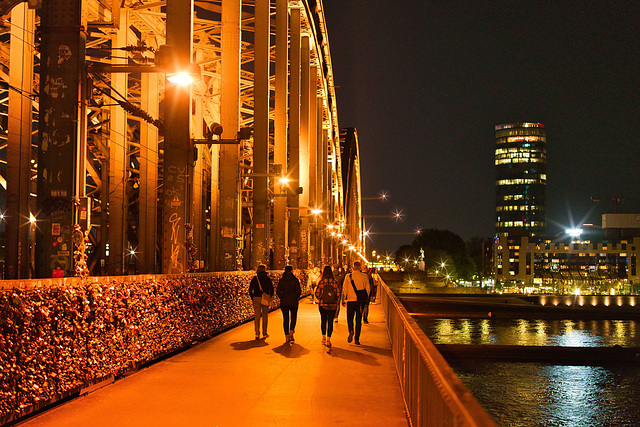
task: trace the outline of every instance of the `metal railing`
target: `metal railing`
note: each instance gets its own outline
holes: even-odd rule
[[[413,426],[497,426],[494,422],[456,375],[434,345],[416,323],[394,294],[384,283],[381,290],[381,301],[397,371],[406,407]]]

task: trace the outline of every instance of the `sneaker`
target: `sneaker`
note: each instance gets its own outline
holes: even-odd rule
[[[347,338],[348,343],[351,343],[353,339],[354,332],[353,331],[349,332],[348,340]]]
[[[326,343],[326,336],[322,336],[321,343],[323,345],[327,344]]]
[[[260,338],[259,334],[256,334],[255,337],[256,340],[259,340]]]
[[[366,319],[362,321],[366,324],[370,323],[368,321],[368,320],[367,321]]]
[[[290,333],[290,341],[291,343],[295,342],[294,336],[294,332],[292,330]]]
[[[338,319],[337,316],[334,320],[335,323],[338,323]]]
[[[360,343],[357,339],[355,342],[355,345],[360,345]]]
[[[263,338],[268,338],[269,336],[269,334],[268,333],[264,333],[263,336]]]
[[[329,348],[331,348],[331,345],[330,338],[327,338],[326,342],[326,346]]]

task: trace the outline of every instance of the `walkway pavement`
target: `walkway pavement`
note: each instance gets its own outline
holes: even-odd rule
[[[360,347],[346,342],[348,333],[343,309],[339,323],[335,324],[331,352],[321,345],[320,318],[317,306],[308,298],[301,300],[294,346],[285,343],[280,309],[269,314],[269,338],[254,341],[253,321],[235,328],[164,361],[160,362],[94,392],[52,409],[25,422],[20,426],[288,426],[293,425],[314,426],[338,425],[345,426],[407,426],[408,422],[380,305],[372,305],[368,325],[363,324]]]

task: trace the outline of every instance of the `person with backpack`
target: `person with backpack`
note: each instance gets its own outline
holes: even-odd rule
[[[249,288],[249,294],[252,299],[255,315],[254,323],[255,331],[255,340],[260,339],[260,320],[262,320],[263,339],[269,336],[267,332],[268,320],[268,315],[271,303],[271,299],[274,294],[273,284],[266,271],[266,266],[261,264],[257,267],[256,274],[251,280]]]
[[[298,302],[301,295],[301,288],[299,280],[292,272],[292,266],[286,266],[283,274],[278,283],[277,289],[276,293],[280,300],[281,311],[283,316],[283,325],[287,343],[293,344],[294,340],[294,332],[297,320]]]
[[[349,331],[349,335],[347,340],[350,344],[353,340],[355,332],[355,344],[360,346],[360,338],[363,308],[370,292],[370,288],[369,279],[367,275],[361,272],[361,263],[357,261],[353,263],[353,272],[346,275],[343,285],[343,298],[342,305],[347,307],[347,323]],[[354,329],[354,317],[355,319],[355,330]]]
[[[322,344],[331,349],[331,338],[333,330],[333,320],[335,316],[335,312],[341,296],[341,290],[337,282],[334,277],[331,266],[328,265],[324,267],[321,278],[315,291],[315,295],[318,301],[321,320]]]

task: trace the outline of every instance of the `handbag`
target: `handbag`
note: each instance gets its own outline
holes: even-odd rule
[[[258,282],[259,286],[260,289],[262,293],[261,300],[261,305],[268,307],[270,307],[272,302],[273,297],[265,292],[262,288],[258,275],[256,275],[256,278]]]
[[[363,305],[365,304],[368,298],[368,294],[366,290],[366,289],[359,290],[357,289],[353,280],[352,275],[350,275],[350,280],[353,288],[356,293],[357,298],[357,302],[358,302]]]

